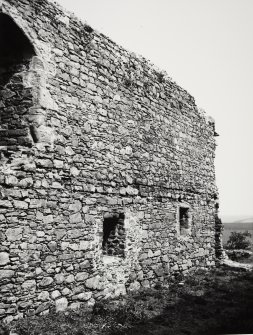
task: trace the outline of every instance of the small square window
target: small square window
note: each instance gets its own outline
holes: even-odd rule
[[[185,207],[179,207],[179,221],[180,235],[187,235],[189,233],[190,225],[190,213],[189,208]]]
[[[103,251],[103,255],[124,257],[125,253],[125,233],[124,222],[125,216],[123,213],[117,214],[118,213],[114,213],[112,214],[107,214],[103,222],[103,240],[102,245]]]

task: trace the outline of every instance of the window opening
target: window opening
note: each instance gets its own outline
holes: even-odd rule
[[[183,207],[179,207],[179,216],[180,230],[180,234],[183,235],[184,235],[188,234],[190,226],[190,217],[189,208]]]
[[[102,244],[103,252],[104,255],[124,257],[125,253],[125,232],[124,223],[125,215],[122,213],[118,214],[116,213],[115,213],[107,215],[104,219],[103,224],[103,240]]]

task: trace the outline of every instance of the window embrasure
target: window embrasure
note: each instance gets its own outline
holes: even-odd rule
[[[124,223],[125,217],[124,213],[108,213],[105,217],[103,223],[103,240],[102,245],[103,251],[103,255],[124,257],[125,255],[125,230]]]
[[[191,230],[191,210],[189,205],[184,204],[180,204],[178,210],[178,220],[179,232],[180,236],[186,236],[190,234]]]

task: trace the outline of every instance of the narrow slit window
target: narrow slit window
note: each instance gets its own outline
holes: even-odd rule
[[[102,245],[103,251],[103,255],[124,257],[125,253],[125,230],[124,225],[125,215],[122,213],[118,214],[112,213],[114,214],[109,214],[104,218],[103,225],[103,240]]]
[[[184,207],[180,207],[179,210],[179,217],[180,231],[180,235],[185,235],[189,233],[190,223],[190,215],[189,208]]]

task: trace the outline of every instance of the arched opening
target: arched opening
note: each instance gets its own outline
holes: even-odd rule
[[[10,65],[15,64],[31,59],[31,57],[35,55],[35,51],[32,45],[29,40],[23,32],[8,15],[1,13],[0,16],[0,48],[1,52],[0,57],[0,66],[2,67]]]
[[[29,40],[24,33],[8,15],[1,13],[0,16],[0,146],[21,145],[30,146],[32,142],[25,116],[32,105],[32,93],[31,88],[28,88],[23,85],[23,79],[24,73],[29,70],[29,67],[32,57],[36,55],[34,48]]]

